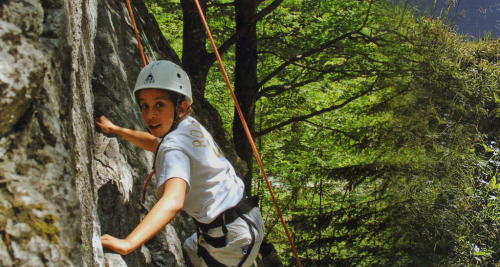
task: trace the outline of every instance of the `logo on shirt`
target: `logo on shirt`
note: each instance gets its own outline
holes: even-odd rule
[[[194,130],[194,129],[190,131],[190,135],[198,139],[194,140],[193,139],[192,145],[195,147],[206,147],[207,145],[211,148],[215,155],[215,156],[220,157],[221,155],[221,151],[213,139],[209,134],[206,135],[202,132],[201,125],[200,125],[196,123],[192,123],[192,125],[198,128],[200,130]]]

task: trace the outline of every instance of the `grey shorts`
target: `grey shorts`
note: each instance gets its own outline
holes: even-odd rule
[[[252,240],[248,225],[242,218],[238,218],[227,226],[228,231],[226,239],[226,246],[221,248],[215,248],[206,242],[202,236],[200,236],[199,245],[204,247],[208,252],[212,258],[227,266],[238,266],[246,254],[250,253],[245,263],[241,266],[246,267],[251,267],[258,254],[260,246],[262,242],[264,230],[264,223],[258,207],[254,207],[251,211],[244,215],[248,218],[253,221],[257,229],[251,227],[255,235],[255,242],[251,251],[248,250]],[[195,233],[185,241],[183,247],[187,253],[193,265],[197,267],[207,267],[207,265],[202,258],[198,256],[198,235]],[[223,236],[222,227],[219,227],[209,230],[208,234],[213,237],[219,237]]]

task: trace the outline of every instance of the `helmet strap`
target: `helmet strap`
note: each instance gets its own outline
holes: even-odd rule
[[[161,137],[163,138],[167,135],[173,131],[177,129],[178,125],[178,119],[179,121],[178,114],[178,110],[180,105],[181,99],[181,97],[180,96],[176,96],[176,98],[174,102],[174,119],[171,127],[169,131],[163,136]]]
[[[180,97],[177,96],[174,102],[174,120],[170,129],[165,135],[161,137],[162,139],[157,148],[155,154],[153,162],[153,166],[152,168],[154,171],[155,167],[156,159],[158,152],[159,148],[161,144],[164,140],[167,135],[177,129],[178,125],[178,109],[180,105]]]

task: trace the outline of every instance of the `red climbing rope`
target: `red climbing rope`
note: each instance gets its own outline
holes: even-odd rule
[[[141,55],[144,67],[145,66],[147,66],[147,64],[143,51],[139,35],[138,34],[137,26],[136,25],[131,7],[129,0],[126,0],[128,11],[130,15],[131,20],[136,38]]]
[[[143,204],[145,200],[145,198],[146,188],[149,182],[152,177],[153,173],[154,175],[156,171],[154,168],[148,176],[143,186],[142,193],[142,197],[141,199]]]
[[[302,267],[301,263],[296,250],[292,239],[288,230],[285,222],[281,212],[278,205],[266,173],[254,142],[253,138],[247,125],[237,100],[233,90],[224,66],[212,36],[204,15],[198,0],[194,0],[210,41],[213,49],[218,61],[221,70],[224,77],[229,90],[231,94],[236,108],[255,156],[256,159],[268,188],[273,202],[286,234],[294,255],[296,259],[299,266]]]
[[[132,9],[129,0],[126,0],[126,2],[128,10],[131,20],[138,45],[139,50],[141,55],[144,67],[147,66],[147,62],[144,55],[141,43],[136,24],[134,18]],[[152,176],[155,172],[155,170],[152,170],[152,171],[148,176],[143,186],[142,193],[141,203],[144,203],[145,199],[145,194],[147,186]]]

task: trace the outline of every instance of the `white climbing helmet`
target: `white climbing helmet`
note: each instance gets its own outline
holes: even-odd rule
[[[185,96],[188,105],[191,105],[193,101],[190,81],[188,75],[183,71],[181,67],[169,61],[163,60],[152,62],[142,69],[138,76],[133,92],[134,96],[139,90],[146,89],[161,89],[175,92]]]

